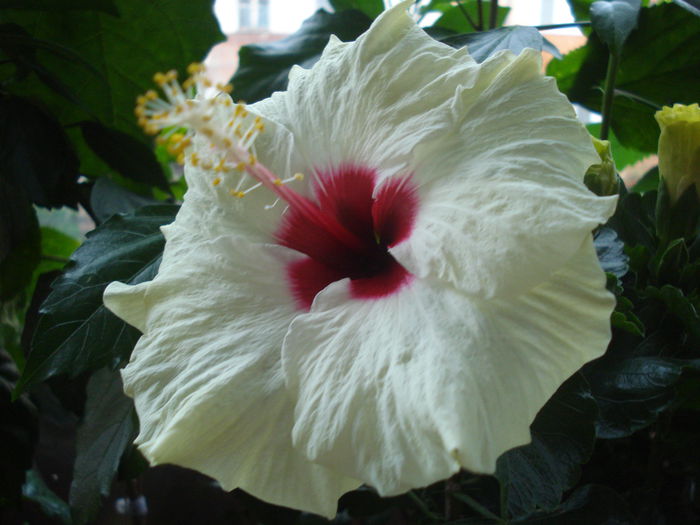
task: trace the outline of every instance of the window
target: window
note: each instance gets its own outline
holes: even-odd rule
[[[243,29],[260,28],[265,28],[269,27],[269,0],[239,0],[239,28]]]

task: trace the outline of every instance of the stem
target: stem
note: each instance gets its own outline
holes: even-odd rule
[[[482,31],[484,27],[483,6],[483,2],[482,0],[478,0],[477,2],[478,8],[478,18],[479,22],[478,29],[480,31]]]
[[[426,504],[421,500],[419,496],[412,491],[410,491],[407,493],[414,503],[425,516],[430,519],[436,521],[443,521],[441,517],[430,511]]]
[[[489,28],[492,29],[496,28],[497,21],[498,5],[498,0],[491,0],[489,16]]]
[[[588,21],[576,21],[578,22],[566,23],[554,24],[550,24],[535,26],[536,30],[547,30],[565,28],[571,27],[586,26],[590,26],[591,23]]]
[[[606,76],[602,112],[602,121],[600,135],[600,140],[606,140],[609,134],[610,124],[616,79],[617,72],[619,64],[619,57],[614,53],[610,53],[609,58]]]
[[[465,17],[470,25],[475,29],[480,31],[482,29],[481,28],[477,26],[463,5],[462,5],[461,1],[457,1],[457,6]]]
[[[463,493],[459,493],[454,496],[465,503],[481,516],[488,518],[495,521],[500,524],[506,524],[507,522],[492,512],[477,501],[471,497]]]

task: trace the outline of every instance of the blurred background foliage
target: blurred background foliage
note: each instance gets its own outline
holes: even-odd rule
[[[111,280],[138,284],[156,274],[164,242],[159,227],[172,221],[186,187],[167,145],[157,146],[138,130],[133,113],[134,98],[150,87],[152,73],[202,60],[211,47],[223,39],[209,3],[172,0],[0,0],[0,465],[0,518],[3,523],[159,523],[322,524],[328,520],[261,502],[239,490],[227,494],[203,475],[171,466],[150,468],[131,444],[139,428],[132,402],[122,394],[119,368],[125,364],[140,333],[104,309],[101,293]],[[443,483],[384,500],[367,486],[342,497],[334,524],[662,524],[700,523],[700,360],[698,196],[694,188],[673,204],[656,168],[628,191],[621,183],[618,211],[608,224],[594,232],[598,254],[618,303],[611,319],[614,337],[606,356],[587,365],[561,387],[532,424],[533,443],[502,455],[495,476],[478,476],[464,472]],[[603,115],[603,123],[588,126],[591,134],[609,138],[618,171],[657,150],[659,131],[653,115],[664,104],[700,102],[700,6],[697,0],[658,2],[568,0],[575,19],[589,37],[585,45],[563,55],[533,27],[502,26],[509,9],[495,2],[432,0],[419,3],[418,15],[433,14],[434,23],[425,29],[433,37],[455,47],[468,46],[479,62],[498,50],[533,47],[555,56],[546,69],[571,101]],[[291,65],[312,66],[332,33],[346,41],[359,37],[383,9],[382,0],[332,0],[333,11],[318,10],[295,33],[280,41],[243,46],[234,80],[234,98],[254,102],[284,88]],[[73,214],[54,210],[82,210],[80,229]]]

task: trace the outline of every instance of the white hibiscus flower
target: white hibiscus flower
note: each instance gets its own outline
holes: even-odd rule
[[[107,307],[143,333],[123,374],[126,393],[134,398],[142,429],[136,443],[152,464],[172,463],[196,469],[217,479],[226,490],[239,487],[270,502],[332,516],[339,496],[365,482],[388,496],[444,479],[461,469],[492,473],[499,454],[530,441],[529,427],[539,409],[571,373],[603,353],[610,337],[609,318],[613,303],[594,252],[590,231],[612,214],[616,199],[593,196],[581,182],[588,166],[600,161],[588,135],[552,79],[542,77],[539,52],[500,52],[478,65],[464,49],[454,50],[428,37],[405,12],[405,3],[383,14],[357,42],[343,43],[333,37],[313,69],[293,68],[288,89],[246,109],[224,96],[189,102],[168,74],[159,78],[169,102],[146,95],[138,112],[149,129],[186,124],[194,137],[174,137],[186,150],[187,195],[175,222],[163,229],[167,241],[159,273],[153,281],[135,286],[112,283],[104,294]]]

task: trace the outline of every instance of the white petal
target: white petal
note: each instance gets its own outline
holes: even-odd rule
[[[123,374],[126,393],[134,398],[141,425],[141,432],[137,440],[140,449],[152,464],[172,463],[198,470],[215,478],[227,490],[239,487],[267,501],[330,516],[335,514],[337,499],[341,494],[358,486],[359,482],[336,475],[323,467],[311,463],[291,446],[293,404],[285,390],[280,358],[282,338],[294,313],[292,298],[284,285],[283,264],[290,254],[281,247],[254,245],[233,237],[221,237],[208,242],[191,242],[185,249],[177,236],[183,232],[171,227],[163,263],[155,280],[133,292],[123,285],[111,285],[107,305],[130,322],[135,321],[144,331]],[[142,305],[134,306],[137,297]]]
[[[472,82],[477,66],[465,50],[455,50],[430,38],[417,26],[406,12],[407,3],[403,3],[384,13],[356,43],[343,43],[332,39],[319,60],[310,70],[293,67],[287,91],[275,93],[270,99],[252,105],[251,110],[280,124],[294,135],[296,147],[307,161],[306,171],[351,162],[390,172],[404,168],[416,143],[442,131],[449,119],[450,102],[458,86]]]
[[[485,69],[498,71],[489,84],[461,90],[455,98],[454,131],[432,142],[426,141],[417,148],[413,166],[421,202],[414,230],[406,242],[392,250],[393,255],[414,274],[446,280],[467,293],[488,297],[521,293],[547,278],[570,258],[590,231],[613,213],[616,197],[599,198],[586,189],[581,180],[588,166],[598,161],[588,133],[577,120],[571,106],[557,90],[553,80],[540,76],[540,55],[527,49],[517,58],[508,53],[498,54],[483,65]]]
[[[613,304],[612,296],[604,289],[604,275],[599,266],[589,237],[571,261],[551,279],[522,296],[509,301],[476,301],[444,285],[417,280],[396,295],[376,301],[352,301],[340,281],[318,295],[310,313],[295,318],[285,339],[283,351],[284,370],[291,390],[297,395],[293,441],[311,459],[375,486],[382,495],[390,495],[445,479],[461,467],[477,472],[493,472],[499,454],[530,441],[529,427],[539,409],[554,392],[579,367],[602,354],[610,338],[609,317]]]

